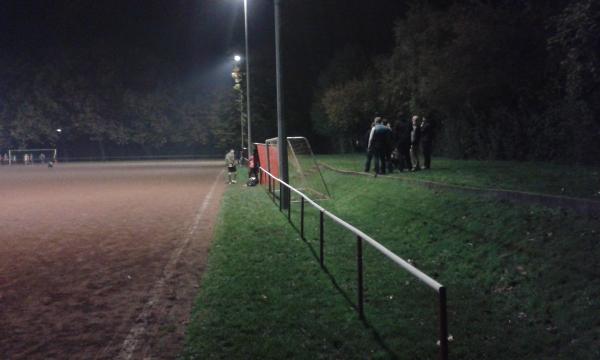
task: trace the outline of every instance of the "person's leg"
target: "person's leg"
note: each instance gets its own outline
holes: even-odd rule
[[[380,166],[381,174],[386,174],[386,170],[387,162],[388,158],[386,149],[384,148],[383,148],[379,150],[380,152],[380,159],[381,163]]]
[[[412,168],[411,170],[415,171],[419,170],[419,156],[418,152],[419,152],[418,146],[411,146],[410,151],[410,155],[412,164]]]
[[[432,143],[428,142],[423,144],[424,164],[424,168],[426,169],[430,169],[431,161],[432,147]]]
[[[379,174],[380,172],[380,154],[379,149],[375,149],[373,150],[374,162],[374,166],[375,174]]]
[[[407,168],[411,169],[410,168],[410,160],[406,155],[406,150],[405,146],[401,146],[400,149],[400,167],[401,171],[402,171]]]
[[[371,150],[367,150],[367,159],[365,165],[365,172],[369,172],[370,171],[371,163],[373,155],[373,151]]]
[[[393,163],[392,157],[391,150],[387,149],[386,150],[386,168],[388,173],[393,173]]]

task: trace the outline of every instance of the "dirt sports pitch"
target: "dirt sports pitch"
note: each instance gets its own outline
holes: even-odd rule
[[[0,359],[106,359],[175,358],[181,348],[186,323],[204,266],[222,193],[225,188],[221,162],[155,162],[86,164],[61,164],[52,169],[42,166],[0,166]]]

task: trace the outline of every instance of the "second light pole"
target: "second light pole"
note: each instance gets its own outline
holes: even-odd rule
[[[243,74],[239,66],[242,58],[238,55],[234,56],[235,65],[232,73],[232,77],[235,82],[234,89],[240,92],[240,126],[241,132],[240,155],[240,163],[243,164],[244,156],[243,150],[244,148],[244,100],[243,102],[244,93],[242,88]]]
[[[248,160],[253,154],[253,148],[251,126],[251,116],[250,93],[251,95],[250,86],[250,68],[249,45],[248,38],[249,34],[248,29],[248,13],[247,0],[244,0],[244,12],[245,34],[245,52],[246,74],[246,106],[247,128],[247,134]]]

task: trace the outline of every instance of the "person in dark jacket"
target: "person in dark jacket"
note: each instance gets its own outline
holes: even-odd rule
[[[405,169],[410,170],[412,167],[410,156],[411,134],[411,130],[408,123],[400,118],[395,122],[393,130],[395,135],[395,146],[397,150],[398,154],[398,167],[399,171],[403,171]]]
[[[385,137],[386,135],[384,147],[385,153],[385,162],[387,169],[389,173],[393,173],[394,167],[394,162],[392,158],[394,149],[394,136],[391,125],[388,119],[383,118],[382,124],[390,131],[386,131]]]
[[[411,142],[410,153],[412,165],[411,171],[416,171],[420,170],[419,153],[419,149],[420,137],[421,133],[420,130],[419,117],[415,115],[411,120],[412,125],[411,130],[411,136],[410,138]]]
[[[389,140],[391,131],[388,127],[384,126],[382,118],[378,117],[375,120],[375,125],[372,129],[370,134],[368,147],[374,156],[375,164],[374,164],[376,175],[386,173],[386,166],[385,162],[386,158],[387,145]]]
[[[433,134],[433,129],[431,123],[423,116],[420,128],[420,139],[421,149],[423,156],[423,165],[422,169],[430,169],[431,161],[432,148]]]

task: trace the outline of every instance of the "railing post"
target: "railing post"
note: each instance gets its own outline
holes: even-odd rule
[[[320,259],[319,257],[321,267],[324,267],[324,214],[322,210],[320,212],[320,232],[319,230],[320,236]]]
[[[269,174],[268,176],[268,190],[271,195],[272,195],[272,183],[271,185],[272,178]]]
[[[447,311],[447,297],[446,288],[442,286],[439,289],[439,325],[440,347],[440,360],[448,360],[449,353],[448,344],[448,334]]]
[[[362,242],[362,238],[359,236],[357,236],[357,277],[358,285],[357,283],[358,297],[358,304],[359,318],[364,321],[364,309],[363,286],[363,263]]]
[[[304,239],[304,204],[304,198],[305,197],[301,196],[301,201],[300,218],[300,222],[301,238]]]
[[[288,221],[291,222],[291,201],[287,201],[287,209]],[[290,197],[291,195],[291,190],[286,186],[285,189],[287,195],[288,193]]]
[[[283,186],[280,180],[279,182],[279,210],[282,211],[282,207],[283,205],[282,200],[283,202],[282,195],[282,188]]]

